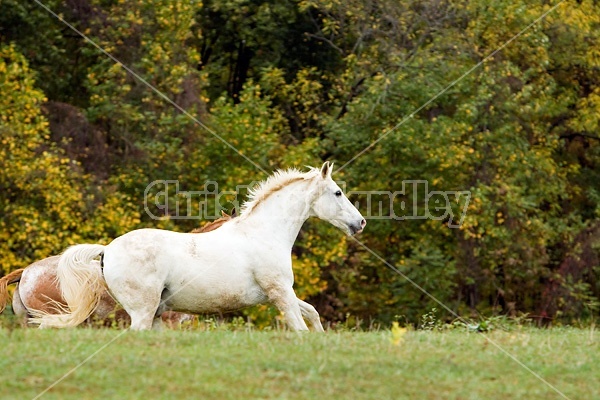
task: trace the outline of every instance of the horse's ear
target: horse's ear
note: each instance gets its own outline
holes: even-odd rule
[[[231,218],[234,218],[237,214],[236,209],[234,206],[231,210],[230,214]]]
[[[227,218],[225,217],[229,217],[230,216],[226,214],[224,210],[221,210],[222,217]]]
[[[325,161],[321,169],[321,176],[324,178],[331,177],[331,176],[333,169],[333,163],[328,162],[330,161]]]

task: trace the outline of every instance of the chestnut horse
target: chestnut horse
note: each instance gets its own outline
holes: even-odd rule
[[[28,310],[33,309],[53,313],[60,312],[52,303],[66,307],[66,303],[63,298],[58,285],[56,272],[60,256],[53,256],[33,263],[26,267],[13,271],[0,279],[0,313],[4,310],[9,300],[7,285],[18,283],[13,295],[12,306],[14,314],[26,325],[30,314]],[[91,319],[106,325],[111,323],[113,319],[118,325],[126,325],[130,323],[129,315],[120,307],[105,289],[98,306]],[[222,217],[199,228],[194,229],[191,233],[205,233],[216,229],[235,216],[235,208],[230,216],[222,211]],[[160,316],[167,325],[173,326],[192,319],[191,315],[177,312],[167,311]]]

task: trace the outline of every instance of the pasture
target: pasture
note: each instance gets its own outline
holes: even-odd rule
[[[243,327],[217,327],[210,330],[191,329],[140,332],[83,328],[63,330],[10,329],[5,327],[0,330],[3,352],[0,362],[1,376],[0,399],[34,398],[67,372],[96,352],[86,363],[40,397],[44,399],[148,399],[200,398],[211,399],[328,399],[554,399],[565,398],[510,358],[479,333],[470,333],[462,329],[435,331],[408,331],[398,345],[392,343],[390,330],[363,332],[345,330],[327,332],[323,334],[280,331],[260,331]],[[540,329],[517,326],[507,330],[496,330],[484,334],[540,376],[570,399],[599,399],[600,351],[598,335],[593,327],[584,329],[566,328]]]

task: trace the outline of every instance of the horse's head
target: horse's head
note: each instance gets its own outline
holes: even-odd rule
[[[353,235],[359,233],[364,229],[366,222],[360,213],[348,199],[337,184],[333,180],[331,176],[334,165],[326,161],[323,165],[317,178],[316,189],[311,206],[311,214],[319,218],[329,222],[349,235]]]

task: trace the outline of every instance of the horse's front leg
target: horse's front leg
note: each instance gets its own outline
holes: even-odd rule
[[[308,328],[302,317],[301,308],[299,304],[299,300],[291,287],[285,287],[277,284],[273,284],[263,288],[270,302],[282,313],[287,324],[290,329],[296,331],[308,331]]]
[[[319,315],[315,308],[310,304],[300,299],[297,299],[301,312],[302,316],[309,321],[314,330],[318,332],[324,332],[323,326],[322,326]]]

